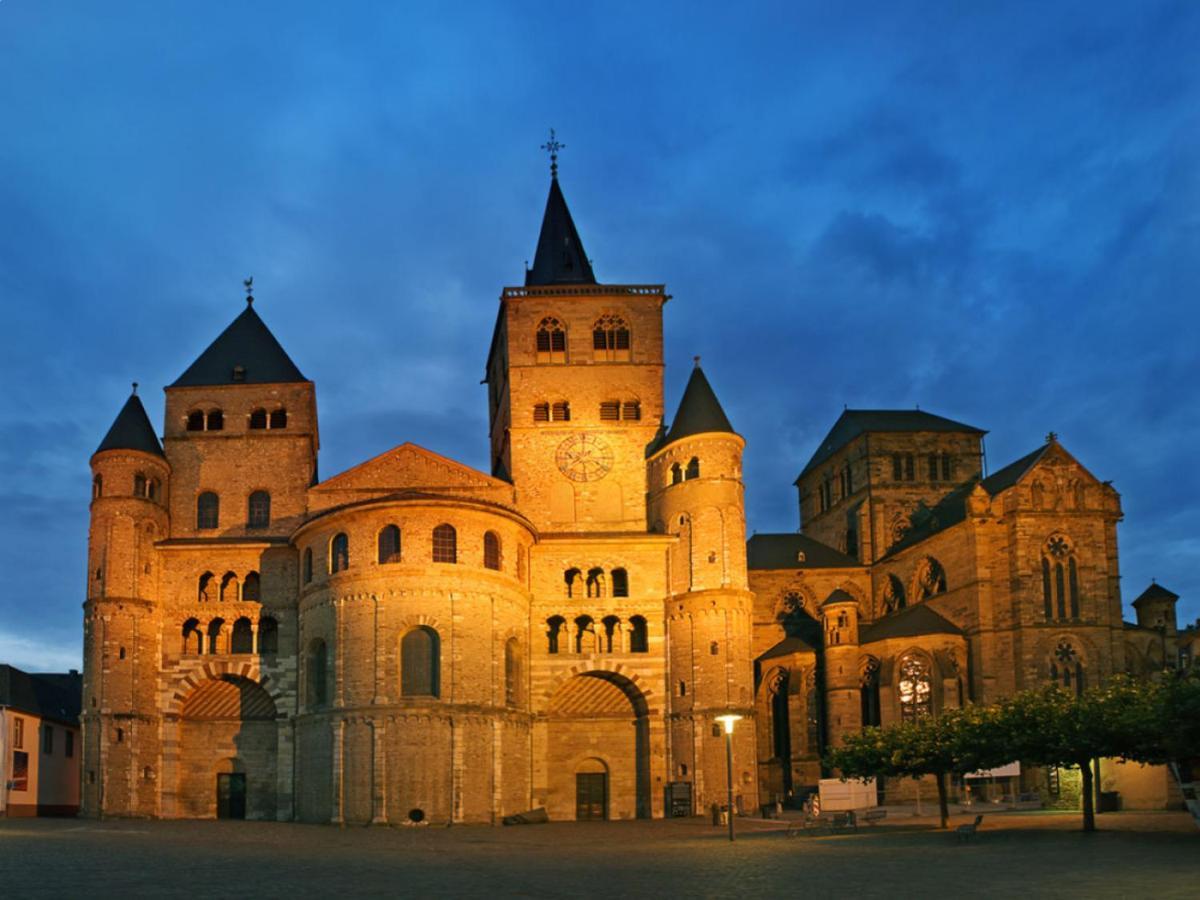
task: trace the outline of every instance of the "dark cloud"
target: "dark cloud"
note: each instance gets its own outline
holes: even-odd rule
[[[1121,542],[1126,601],[1154,577],[1184,595],[1183,616],[1200,616],[1200,577],[1196,573],[1200,480],[1189,456],[1199,431],[1196,284],[1200,282],[1200,130],[1194,49],[1200,42],[1200,10],[1185,1],[1125,7],[1075,3],[1028,10],[930,5],[917,13],[880,2],[851,13],[816,4],[773,3],[706,13],[681,4],[545,11],[529,5],[467,4],[451,20],[402,6],[181,7],[159,4],[0,4],[0,210],[0,375],[0,563],[11,577],[0,605],[0,649],[49,660],[77,654],[86,543],[87,460],[136,379],[156,420],[158,394],[239,311],[240,278],[255,274],[261,313],[318,391],[326,477],[408,439],[478,467],[487,466],[485,398],[479,383],[501,286],[521,282],[545,202],[546,167],[536,148],[552,124],[567,144],[562,183],[601,279],[666,284],[667,408],[675,404],[697,353],[736,426],[745,436],[750,528],[796,528],[794,478],[844,405],[923,407],[986,428],[993,469],[1032,449],[1051,428],[1099,478],[1112,479],[1125,498]]]

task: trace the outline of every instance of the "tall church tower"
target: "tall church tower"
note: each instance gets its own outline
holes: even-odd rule
[[[168,496],[170,467],[140,399],[134,390],[91,459],[93,478],[89,541],[88,591],[84,607],[83,744],[82,808],[85,815],[155,815],[157,811],[156,775],[160,751],[157,703],[161,623],[155,543],[169,535]]]
[[[526,273],[525,286],[504,288],[487,365],[492,474],[513,481],[520,510],[543,532],[644,531],[646,527],[645,451],[662,417],[662,307],[667,298],[662,286],[603,285],[597,282],[566,203],[553,162],[550,188],[533,266]]]

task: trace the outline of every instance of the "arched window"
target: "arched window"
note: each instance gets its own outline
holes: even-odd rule
[[[1085,671],[1081,658],[1072,644],[1069,640],[1062,640],[1056,645],[1049,667],[1050,681],[1068,690],[1073,690],[1077,695],[1082,693],[1086,686],[1085,681]]]
[[[604,628],[604,635],[603,642],[604,652],[608,653],[619,652],[620,648],[619,641],[614,641],[618,634],[619,620],[615,615],[610,615],[605,617],[602,621]],[[616,650],[614,650],[614,644],[616,644]]]
[[[222,631],[225,621],[221,618],[216,618],[210,622],[207,630],[208,636],[208,654],[216,654],[222,652]]]
[[[344,533],[337,533],[330,542],[330,573],[336,573],[348,569],[349,559],[349,551],[348,536]]]
[[[139,472],[134,475],[134,483],[133,492],[136,497],[144,497],[147,492],[147,481],[146,477],[143,473]]]
[[[552,317],[546,317],[539,323],[536,334],[536,359],[538,363],[566,363],[566,329],[560,321]]]
[[[153,500],[158,500],[161,494],[161,481],[157,478],[149,478],[147,485],[147,498]]]
[[[240,599],[239,584],[238,578],[234,572],[230,571],[223,576],[220,585],[220,600],[223,602],[236,602]]]
[[[570,421],[571,417],[569,401],[559,401],[552,404],[551,409],[551,417],[553,421]]]
[[[250,571],[245,578],[242,587],[242,599],[246,601],[261,602],[261,582],[259,573],[256,571]]]
[[[899,665],[898,694],[902,721],[914,721],[932,713],[932,682],[929,665],[923,658],[914,655],[903,658]]]
[[[197,410],[189,413],[186,422],[186,430],[198,432],[204,430],[205,415],[202,411]]]
[[[547,625],[548,653],[556,655],[559,651],[559,636],[565,625],[565,619],[558,615],[550,617],[547,621]]]
[[[94,476],[92,484],[92,495],[93,499],[99,499],[103,494],[103,480],[101,475],[98,474]]]
[[[594,360],[599,361],[629,361],[631,342],[629,326],[621,317],[612,314],[603,316],[593,325],[593,340]]]
[[[327,650],[325,641],[318,638],[310,642],[306,660],[307,678],[307,700],[310,708],[321,708],[327,704],[329,695]]]
[[[940,563],[934,558],[926,556],[918,564],[915,583],[915,592],[917,601],[922,601],[946,591],[946,578],[944,570]]]
[[[287,413],[285,409],[275,409],[270,413],[269,422],[269,427],[273,430],[286,428],[287,424]]]
[[[218,528],[219,516],[219,502],[218,495],[213,492],[204,492],[197,497],[197,530]]]
[[[253,632],[250,620],[244,616],[235,621],[232,631],[230,652],[236,654],[248,654],[253,652]]]
[[[906,606],[905,592],[903,584],[895,574],[887,576],[883,584],[882,610],[885,615],[897,612]]]
[[[258,642],[258,651],[260,655],[274,655],[278,653],[279,637],[279,629],[277,621],[272,617],[264,617],[259,621]]]
[[[440,524],[433,529],[432,538],[432,561],[443,563],[456,563],[457,559],[456,534],[454,527],[448,524]]]
[[[520,699],[520,683],[521,679],[519,649],[518,640],[514,637],[510,637],[505,644],[505,704],[509,707],[515,707],[519,705]]]
[[[648,639],[647,624],[645,618],[639,615],[631,616],[629,621],[630,627],[630,633],[629,652],[642,653],[648,652]]]
[[[879,682],[880,663],[877,659],[869,657],[863,667],[860,686],[861,702],[861,723],[864,727],[881,725],[881,720]]]
[[[622,409],[621,418],[625,421],[641,421],[641,416],[640,401],[633,400],[631,401],[627,400],[622,403]]]
[[[586,582],[587,598],[602,598],[604,595],[605,578],[603,570],[598,567],[589,570]]]
[[[220,409],[209,410],[206,419],[206,430],[211,431],[219,431],[223,430],[223,413]]]
[[[401,642],[401,696],[439,696],[440,656],[439,637],[436,631],[426,626],[419,626],[405,634]]]
[[[268,425],[268,415],[265,409],[260,408],[252,411],[249,421],[249,426],[251,430],[266,429]]]
[[[594,623],[591,617],[586,615],[577,616],[574,623],[576,628],[574,649],[576,654],[591,653],[595,652],[595,636]]]
[[[791,766],[789,711],[789,679],[787,669],[777,669],[767,685],[771,699],[771,721],[772,755],[775,759],[784,761],[785,766]],[[785,783],[788,778],[785,772]]]
[[[628,576],[626,570],[622,568],[617,568],[612,570],[611,574],[612,596],[616,598],[629,596]]]
[[[209,590],[211,584],[214,577],[212,572],[205,572],[200,576],[198,581],[197,598],[198,602],[206,602],[210,599]]]
[[[1042,582],[1044,613],[1047,620],[1079,618],[1080,612],[1078,568],[1073,545],[1065,535],[1055,533],[1044,544],[1042,558]]]
[[[700,477],[700,461],[694,456],[688,463],[686,468],[685,477],[686,481]]]
[[[679,463],[674,463],[671,467],[671,484],[677,484],[683,482],[683,469]]]
[[[311,547],[304,549],[302,564],[302,580],[304,584],[310,584],[313,578],[313,555]]]
[[[566,595],[568,599],[574,598],[578,593],[582,585],[582,572],[577,568],[570,568],[564,574],[564,578],[566,589]]]
[[[193,617],[184,622],[182,629],[183,645],[183,655],[200,655],[203,651],[203,634],[198,620]]]
[[[487,531],[484,536],[484,567],[497,571],[501,569],[501,544],[499,536],[494,531]]]
[[[381,564],[399,563],[401,559],[401,533],[399,527],[393,524],[389,524],[380,531],[378,537],[378,550],[377,561]]]
[[[250,494],[248,505],[248,528],[264,528],[270,525],[270,494],[265,491],[256,491]]]

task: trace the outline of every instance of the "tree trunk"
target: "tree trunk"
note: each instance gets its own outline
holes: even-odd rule
[[[1095,820],[1095,810],[1093,786],[1093,776],[1090,759],[1081,761],[1080,768],[1082,779],[1081,789],[1083,804],[1083,832],[1092,832],[1096,831]]]
[[[936,777],[940,817],[941,822],[940,827],[944,829],[948,828],[948,817],[949,819],[946,780],[946,773],[942,772],[937,772]]]

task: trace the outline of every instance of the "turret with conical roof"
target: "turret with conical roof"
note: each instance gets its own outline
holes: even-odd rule
[[[862,718],[859,667],[859,604],[855,597],[841,587],[832,591],[820,607],[823,626],[826,726],[830,741],[835,745],[841,745],[844,735],[857,732],[861,728]]]
[[[98,781],[84,780],[83,805],[86,812],[98,811],[101,796],[108,792],[108,810],[120,814],[149,815],[156,810],[143,804],[134,786],[140,784],[137,775],[158,761],[157,717],[153,716],[161,614],[157,596],[158,572],[156,544],[169,535],[168,501],[171,469],[148,416],[136,392],[137,384],[90,460],[93,476],[88,554],[87,599],[84,608],[84,710],[82,718],[85,769],[99,773]]]
[[[1132,603],[1135,610],[1139,627],[1162,628],[1166,636],[1173,637],[1177,632],[1176,604],[1180,596],[1153,581]]]

